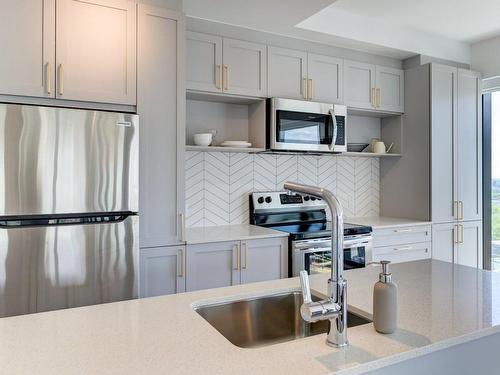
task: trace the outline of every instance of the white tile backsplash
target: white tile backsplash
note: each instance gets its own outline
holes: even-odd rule
[[[282,190],[284,181],[297,181],[301,183],[320,186],[329,189],[337,195],[343,206],[345,216],[375,216],[379,214],[379,158],[357,158],[332,156],[255,154],[187,151],[186,158],[186,225],[191,227],[249,223],[249,193],[256,191],[267,191]]]

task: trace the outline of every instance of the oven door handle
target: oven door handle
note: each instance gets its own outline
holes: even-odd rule
[[[331,109],[329,112],[332,118],[333,128],[332,142],[331,143],[329,146],[330,151],[334,151],[337,139],[337,124],[336,117],[334,111],[334,109]]]

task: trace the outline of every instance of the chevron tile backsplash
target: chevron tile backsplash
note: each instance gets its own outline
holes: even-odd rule
[[[338,157],[332,156],[251,154],[239,153],[205,152],[187,151],[186,156],[186,226],[192,227],[249,223],[249,204],[248,193],[255,191],[265,191],[282,190],[284,181],[296,181],[300,183],[320,186],[329,189],[337,195],[343,205],[345,217],[379,215],[379,158]]]

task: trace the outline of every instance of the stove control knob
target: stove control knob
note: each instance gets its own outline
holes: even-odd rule
[[[258,203],[260,204],[264,203],[264,197],[259,197],[257,200]]]
[[[309,196],[305,196],[304,199],[304,201],[309,201],[310,197]]]
[[[267,203],[271,203],[272,201],[272,200],[271,196],[269,196],[265,198],[265,202]]]
[[[311,197],[311,200],[314,201],[317,199],[315,197]]]

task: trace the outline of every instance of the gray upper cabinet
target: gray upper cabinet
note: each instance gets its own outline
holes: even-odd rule
[[[53,98],[114,104],[136,105],[136,5],[134,1],[124,0],[5,0],[0,3],[0,48],[6,52],[0,60],[0,94]]]
[[[295,99],[307,99],[307,53],[305,52],[269,46],[268,49],[268,95],[271,97],[279,97]]]
[[[455,170],[454,162],[455,158],[455,134],[456,104],[455,106],[457,72],[456,68],[432,64],[431,69],[431,144],[432,142],[431,151],[432,158],[431,173],[431,217],[433,222],[438,223],[450,222],[455,220],[455,197],[456,193]]]
[[[248,283],[271,280],[276,280],[287,276],[287,261],[288,257],[287,250],[287,238],[282,239],[266,239],[247,241],[241,242],[241,284]]]
[[[192,245],[187,245],[187,291],[191,291],[228,286],[240,284],[240,241],[226,242]]]
[[[458,70],[457,91],[457,153],[456,157],[458,209],[461,211],[458,214],[460,220],[470,221],[475,220],[482,220],[482,134],[482,125],[481,118],[482,114],[481,97],[481,79],[478,73],[460,69]]]
[[[0,59],[0,94],[11,95],[20,95],[38,97],[54,97],[54,76],[53,72],[55,61],[55,0],[1,0],[0,5],[0,49],[3,53]]]
[[[333,103],[335,104],[343,102],[343,60],[335,57],[328,56],[309,53],[307,65],[309,84],[308,88],[309,90],[309,99],[318,102]]]
[[[267,49],[265,45],[225,38],[223,40],[223,62],[222,73],[223,91],[232,94],[251,96],[264,97],[267,92],[266,86],[267,78],[267,70],[266,66],[267,58]]]
[[[56,25],[57,54],[56,59],[57,97],[63,99],[132,105],[136,105],[136,5],[134,1],[122,0],[57,0]]]
[[[222,51],[223,45],[221,37],[206,34],[191,32],[187,32],[186,56],[187,70],[187,89],[211,92],[222,92]]]
[[[431,68],[432,138],[432,203],[431,207],[432,221],[438,223],[456,221],[473,221],[482,219],[482,198],[481,183],[482,179],[481,118],[481,84],[479,74],[474,72],[441,65],[433,64]]]
[[[267,50],[265,45],[253,43],[210,35],[192,32],[187,32],[187,89],[210,92],[221,92],[238,95],[264,97],[266,93],[267,71],[266,63],[267,59]]]
[[[344,60],[344,101],[347,106],[356,108],[367,109],[375,109],[375,84],[376,80],[375,73],[375,65],[352,61]]]
[[[346,105],[353,108],[374,110],[399,113],[404,111],[404,70],[352,61],[344,60],[344,101]]]
[[[180,13],[139,4],[138,31],[138,63],[138,96],[137,111],[140,117],[140,244],[141,248],[184,244],[184,153],[185,131],[184,121],[185,107],[184,74],[184,18]]]
[[[140,279],[139,288],[139,296],[140,298],[171,294],[184,292],[186,287],[186,272],[185,267],[186,263],[185,254],[185,246],[175,246],[171,247],[165,247],[141,249],[140,256],[140,270],[139,275]]]
[[[404,71],[400,69],[388,68],[390,67],[376,66],[376,78],[378,105],[379,110],[394,112],[404,112]]]

